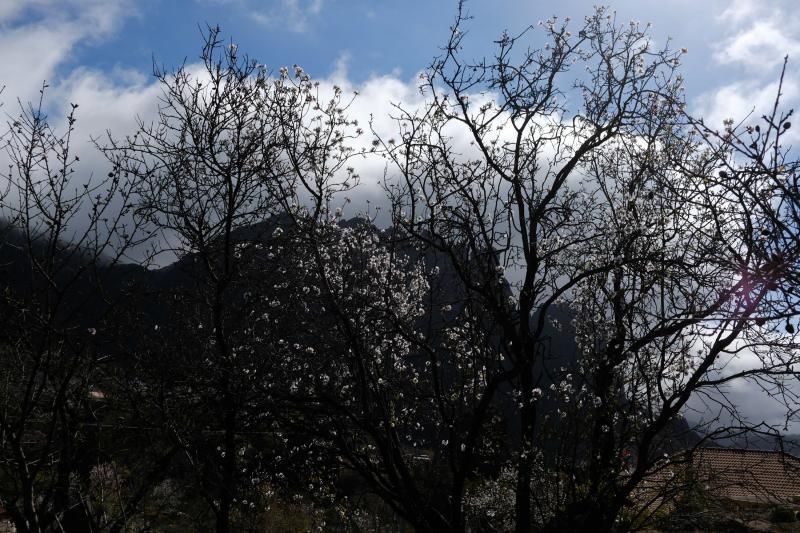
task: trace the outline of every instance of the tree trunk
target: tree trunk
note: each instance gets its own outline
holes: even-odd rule
[[[520,377],[522,392],[522,405],[520,409],[521,425],[521,436],[518,465],[515,502],[516,532],[521,533],[528,533],[531,529],[531,515],[530,511],[531,493],[532,445],[532,437],[535,413],[532,403],[532,389],[533,383],[532,370],[530,364],[526,363]]]

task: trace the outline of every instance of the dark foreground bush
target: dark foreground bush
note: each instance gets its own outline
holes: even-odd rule
[[[784,507],[777,507],[772,510],[770,516],[770,521],[774,523],[783,523],[794,522],[797,520],[796,516],[795,511]]]

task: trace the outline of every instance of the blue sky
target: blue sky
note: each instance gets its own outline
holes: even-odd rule
[[[219,24],[225,36],[273,70],[298,63],[313,77],[362,93],[352,111],[365,117],[374,114],[378,130],[389,135],[391,103],[422,104],[417,91],[418,75],[430,62],[445,41],[456,10],[456,0],[0,0],[0,84],[7,86],[0,96],[6,114],[14,114],[18,97],[23,103],[34,99],[43,80],[49,81],[48,104],[52,118],[64,113],[71,101],[81,105],[77,138],[86,140],[109,129],[120,136],[133,128],[136,115],[146,119],[154,115],[158,89],[152,76],[153,61],[170,68],[197,61],[201,46],[201,26]],[[726,117],[741,118],[753,110],[766,109],[774,99],[781,61],[786,53],[792,57],[785,87],[785,103],[792,105],[800,100],[800,14],[793,0],[617,0],[611,3],[620,24],[633,20],[653,23],[650,33],[657,46],[670,39],[674,48],[689,48],[682,65],[690,111],[719,126]],[[512,34],[555,14],[578,21],[593,11],[593,1],[468,0],[466,6],[473,18],[467,26],[467,53],[474,58],[491,54],[493,42],[507,28]],[[541,32],[530,33],[533,48],[545,44]],[[103,163],[95,154],[86,153],[87,165]]]
[[[80,104],[77,140],[86,174],[104,175],[106,162],[92,147],[89,138],[103,135],[107,128],[119,137],[132,130],[136,117],[154,117],[159,89],[152,76],[152,60],[171,68],[197,60],[202,42],[199,26],[220,24],[224,34],[243,50],[276,72],[280,66],[299,64],[316,79],[361,93],[351,112],[357,115],[375,114],[375,129],[391,137],[392,122],[387,118],[393,102],[413,106],[424,103],[417,91],[417,74],[427,66],[445,40],[455,13],[456,0],[0,0],[0,85],[7,86],[0,96],[7,117],[15,113],[16,100],[33,101],[44,79],[49,83],[48,107],[55,118],[73,102]],[[609,3],[621,24],[631,20],[652,23],[651,34],[656,45],[671,38],[674,48],[689,48],[682,65],[690,111],[721,127],[725,118],[741,119],[754,109],[757,114],[772,104],[783,55],[791,56],[784,88],[784,103],[795,108],[800,101],[800,13],[795,0],[619,0]],[[578,20],[593,11],[593,0],[536,1],[532,0],[470,0],[466,7],[474,18],[467,27],[467,54],[477,57],[492,53],[492,43],[505,28],[514,33],[553,15]],[[366,161],[357,169],[364,178],[361,199],[380,201],[381,191],[373,185],[384,169],[382,162]],[[753,416],[770,416],[777,411],[750,386],[737,391]],[[533,32],[530,46],[543,45],[543,36]]]
[[[47,46],[51,61],[27,71],[31,78],[44,75],[56,84],[83,68],[109,74],[132,71],[149,75],[153,58],[169,66],[196,59],[200,43],[199,25],[216,24],[244,50],[272,68],[299,63],[316,78],[328,76],[345,57],[350,80],[360,84],[372,77],[391,74],[407,81],[426,66],[444,40],[455,11],[455,0],[111,0],[3,0],[0,10],[0,49],[6,62],[32,64],[36,47],[25,51],[5,37],[14,34],[32,36],[39,33],[38,46]],[[800,52],[800,25],[791,0],[707,0],[700,2],[685,0],[640,1],[624,0],[611,3],[622,22],[632,19],[653,23],[652,35],[659,43],[671,37],[676,46],[691,49],[684,66],[690,95],[699,97],[732,82],[769,82],[775,78],[774,65],[785,53]],[[512,0],[470,0],[466,6],[474,18],[470,26],[469,46],[477,56],[490,51],[491,43],[506,28],[513,32],[554,14],[579,19],[592,11],[592,1],[564,0],[556,3]],[[12,88],[16,83],[4,80]]]
[[[43,78],[49,81],[51,109],[63,109],[67,101],[94,105],[82,124],[92,133],[123,124],[122,113],[147,115],[148,91],[152,97],[152,60],[169,67],[197,60],[201,43],[200,26],[217,24],[243,50],[274,70],[297,63],[316,79],[337,78],[360,92],[378,80],[402,83],[411,97],[415,91],[417,74],[426,67],[445,40],[455,13],[456,0],[47,0],[1,0],[0,5],[0,83],[7,86],[1,97],[8,113],[17,98],[33,99]],[[683,66],[691,111],[718,123],[729,116],[738,117],[772,100],[781,58],[787,54],[800,60],[800,15],[792,0],[618,0],[611,3],[620,23],[635,20],[652,23],[651,36],[659,45],[670,38],[675,48],[689,48]],[[475,58],[492,52],[492,43],[506,28],[513,33],[555,14],[579,20],[593,9],[589,0],[562,0],[556,3],[514,0],[468,0],[467,9],[474,18],[468,26],[467,50]],[[798,62],[791,62],[786,91],[787,104],[798,100]],[[377,115],[390,102],[369,101]],[[541,34],[533,33],[531,45],[540,45]]]

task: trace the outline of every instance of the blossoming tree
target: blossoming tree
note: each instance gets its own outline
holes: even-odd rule
[[[797,166],[782,142],[790,125],[777,108],[745,132],[729,123],[722,134],[686,115],[678,66],[686,50],[656,49],[644,29],[636,23],[619,27],[612,12],[600,8],[572,31],[569,20],[541,22],[548,44],[542,49],[523,48],[531,28],[516,36],[503,35],[493,57],[469,62],[461,53],[468,18],[460,11],[443,54],[423,76],[423,89],[430,102],[421,109],[396,109],[400,143],[382,143],[391,164],[386,186],[392,200],[395,224],[410,241],[448,257],[463,287],[462,310],[478,309],[483,329],[496,333],[497,358],[484,364],[484,373],[472,393],[478,401],[443,451],[451,458],[453,491],[445,520],[453,529],[463,528],[463,479],[474,474],[476,446],[492,418],[488,407],[510,397],[506,439],[517,442],[509,461],[515,474],[513,522],[517,531],[609,529],[643,524],[653,507],[631,503],[640,481],[662,466],[663,455],[717,437],[745,432],[777,432],[778,428],[746,421],[724,387],[738,380],[752,381],[786,406],[787,417],[795,417],[796,388],[789,386],[798,360],[795,337],[797,255],[794,177]],[[718,406],[691,428],[681,419],[697,400]],[[575,344],[556,346],[565,308]],[[457,349],[438,356],[458,359],[471,353]],[[545,484],[559,494],[541,497],[538,484]],[[469,147],[455,141],[467,136]]]

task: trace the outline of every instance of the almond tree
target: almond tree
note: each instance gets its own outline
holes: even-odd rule
[[[112,468],[117,452],[101,435],[106,424],[103,374],[111,363],[115,328],[112,311],[120,306],[113,271],[138,239],[138,227],[129,220],[127,206],[131,191],[115,171],[102,180],[91,180],[75,172],[79,159],[72,148],[78,104],[72,104],[63,133],[53,126],[44,112],[44,84],[37,105],[21,105],[19,114],[10,119],[2,137],[7,169],[1,174],[0,219],[3,289],[0,306],[3,325],[0,341],[2,376],[0,399],[0,503],[11,516],[17,531],[53,531],[73,528],[91,530],[118,527],[138,504],[139,498],[117,497],[106,500],[97,490],[99,471]],[[132,489],[139,490],[139,482],[132,482]]]
[[[486,338],[493,332],[501,356],[489,363],[466,416],[450,422],[456,429],[443,452],[450,460],[452,494],[443,517],[447,528],[462,530],[464,481],[474,475],[476,447],[491,420],[490,407],[510,400],[508,439],[517,441],[510,466],[516,478],[513,489],[515,530],[609,530],[643,523],[637,513],[650,508],[631,500],[644,477],[660,467],[663,454],[705,438],[767,428],[743,420],[723,386],[736,380],[751,380],[787,406],[787,416],[793,417],[794,392],[784,381],[795,374],[794,325],[786,321],[795,316],[795,196],[791,178],[796,170],[780,140],[787,123],[777,110],[745,141],[735,128],[717,136],[685,114],[678,64],[685,50],[655,49],[645,30],[636,23],[619,26],[612,12],[600,8],[575,30],[555,18],[541,23],[548,42],[543,49],[524,48],[535,28],[500,37],[494,57],[470,62],[461,53],[466,21],[462,5],[444,52],[424,75],[423,90],[430,100],[422,110],[396,109],[399,140],[380,140],[391,163],[387,189],[393,201],[394,223],[409,240],[447,257],[463,288],[461,308],[479,315]],[[716,412],[692,433],[680,422],[691,402],[705,399],[724,407],[724,415]],[[552,323],[565,305],[570,311],[576,346],[556,346]],[[433,351],[440,364],[462,356],[458,351]],[[559,490],[555,496],[542,497],[539,484]],[[446,379],[435,393],[446,399]],[[743,367],[731,372],[729,364],[738,358]],[[457,144],[466,135],[470,145]]]
[[[269,395],[260,394],[262,376],[286,382],[277,370],[276,355],[268,350],[279,334],[274,328],[258,337],[265,349],[253,350],[254,316],[267,315],[254,304],[262,302],[263,290],[274,292],[273,281],[285,267],[268,251],[292,217],[318,219],[332,192],[348,185],[331,181],[352,152],[343,145],[349,123],[343,111],[348,102],[338,89],[329,102],[320,101],[319,88],[300,68],[282,70],[273,78],[264,66],[240,53],[235,44],[224,44],[216,27],[207,32],[199,68],[185,65],[174,72],[159,70],[155,73],[164,88],[158,118],[154,124],[141,123],[136,134],[123,140],[112,139],[104,149],[111,161],[128,175],[135,192],[135,216],[160,236],[163,250],[178,255],[179,261],[170,267],[178,286],[166,295],[168,320],[144,337],[153,343],[137,348],[138,370],[148,379],[131,381],[129,395],[166,429],[168,440],[181,448],[188,462],[192,491],[201,494],[215,518],[217,532],[245,526],[246,522],[234,523],[234,516],[250,516],[259,494],[269,490],[258,480],[269,455],[280,455],[273,448],[280,431],[272,427],[274,403]],[[299,205],[310,197],[316,210],[300,213]]]

